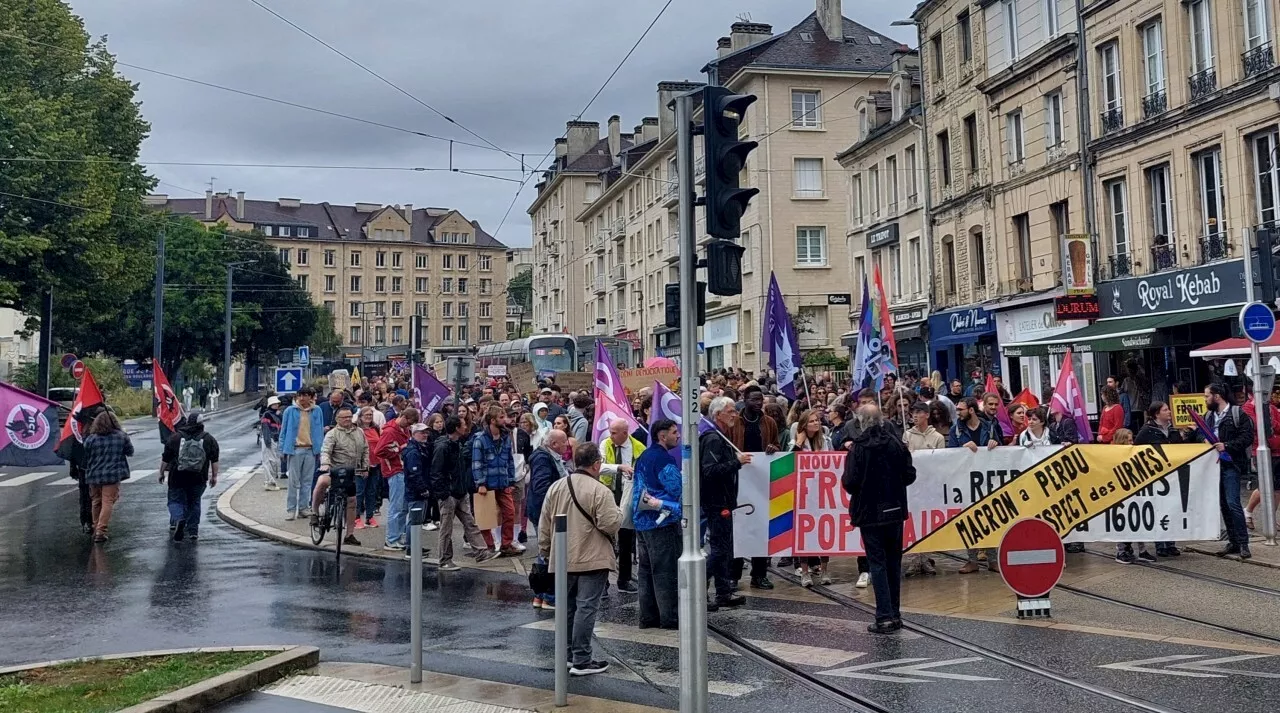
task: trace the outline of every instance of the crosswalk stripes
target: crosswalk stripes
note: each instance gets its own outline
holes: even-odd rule
[[[148,478],[158,473],[157,469],[139,469],[130,471],[130,478],[124,482],[135,482],[135,483]]]
[[[8,480],[0,481],[0,487],[14,487],[30,483],[59,474],[55,471],[46,472],[42,471],[29,473],[12,478]]]
[[[240,466],[227,469],[221,478],[229,482],[234,482],[252,474],[257,468],[257,466]]]

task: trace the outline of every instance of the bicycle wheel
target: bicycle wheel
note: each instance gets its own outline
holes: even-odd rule
[[[320,545],[324,538],[329,528],[329,504],[327,498],[321,505],[321,510],[316,513],[317,517],[310,527],[311,538],[314,545]]]
[[[340,561],[344,537],[347,503],[346,496],[341,496],[333,508],[336,515],[336,521],[334,526],[336,537],[336,560]]]

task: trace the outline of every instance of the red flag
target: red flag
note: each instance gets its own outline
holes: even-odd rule
[[[178,422],[183,416],[181,404],[164,372],[158,363],[153,363],[153,382],[154,396],[157,407],[157,417],[160,423],[173,432]]]
[[[878,264],[874,268],[874,279],[879,299],[879,317],[882,333],[882,340],[889,345],[892,369],[895,373],[899,370],[898,354],[895,337],[891,324],[891,317]]]
[[[988,373],[984,389],[987,394],[994,393],[997,397],[997,420],[1005,436],[1010,437],[1014,435],[1014,428],[1006,407],[1000,395],[999,390],[995,383],[992,375]]]
[[[83,429],[77,418],[82,411],[91,407],[106,405],[103,396],[91,372],[86,368],[69,416],[64,424],[60,435],[59,448],[71,437],[75,437],[76,441],[83,442],[84,436]]]
[[[1012,399],[1011,403],[1020,403],[1024,405],[1029,409],[1034,409],[1039,407],[1039,401],[1029,388],[1026,388]]]
[[[1061,413],[1072,418],[1076,423],[1081,443],[1091,443],[1093,439],[1093,433],[1086,412],[1086,407],[1083,395],[1073,369],[1071,352],[1068,348],[1064,355],[1062,367],[1050,407],[1051,412]]]

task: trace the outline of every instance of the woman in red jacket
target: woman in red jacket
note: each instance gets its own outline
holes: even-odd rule
[[[369,445],[369,472],[364,476],[357,476],[357,488],[355,529],[363,529],[367,527],[377,527],[375,515],[380,503],[381,470],[380,461],[374,454],[380,435],[380,430],[374,420],[374,411],[372,407],[366,406],[360,409],[358,423]]]
[[[1104,404],[1099,424],[1098,439],[1100,443],[1112,443],[1116,430],[1125,426],[1126,415],[1120,403],[1118,391],[1114,387],[1107,386],[1102,389],[1101,394]]]

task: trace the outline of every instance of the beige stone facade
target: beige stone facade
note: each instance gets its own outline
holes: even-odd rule
[[[166,196],[150,196],[149,203],[178,214],[189,215],[210,226],[221,225],[230,230],[261,232],[277,250],[294,279],[331,313],[345,352],[375,356],[407,353],[410,340],[410,315],[424,316],[423,344],[429,356],[464,350],[482,343],[505,340],[505,247],[456,210],[361,203],[351,206],[306,203],[288,197],[271,202],[212,192],[204,199],[170,199]]]

